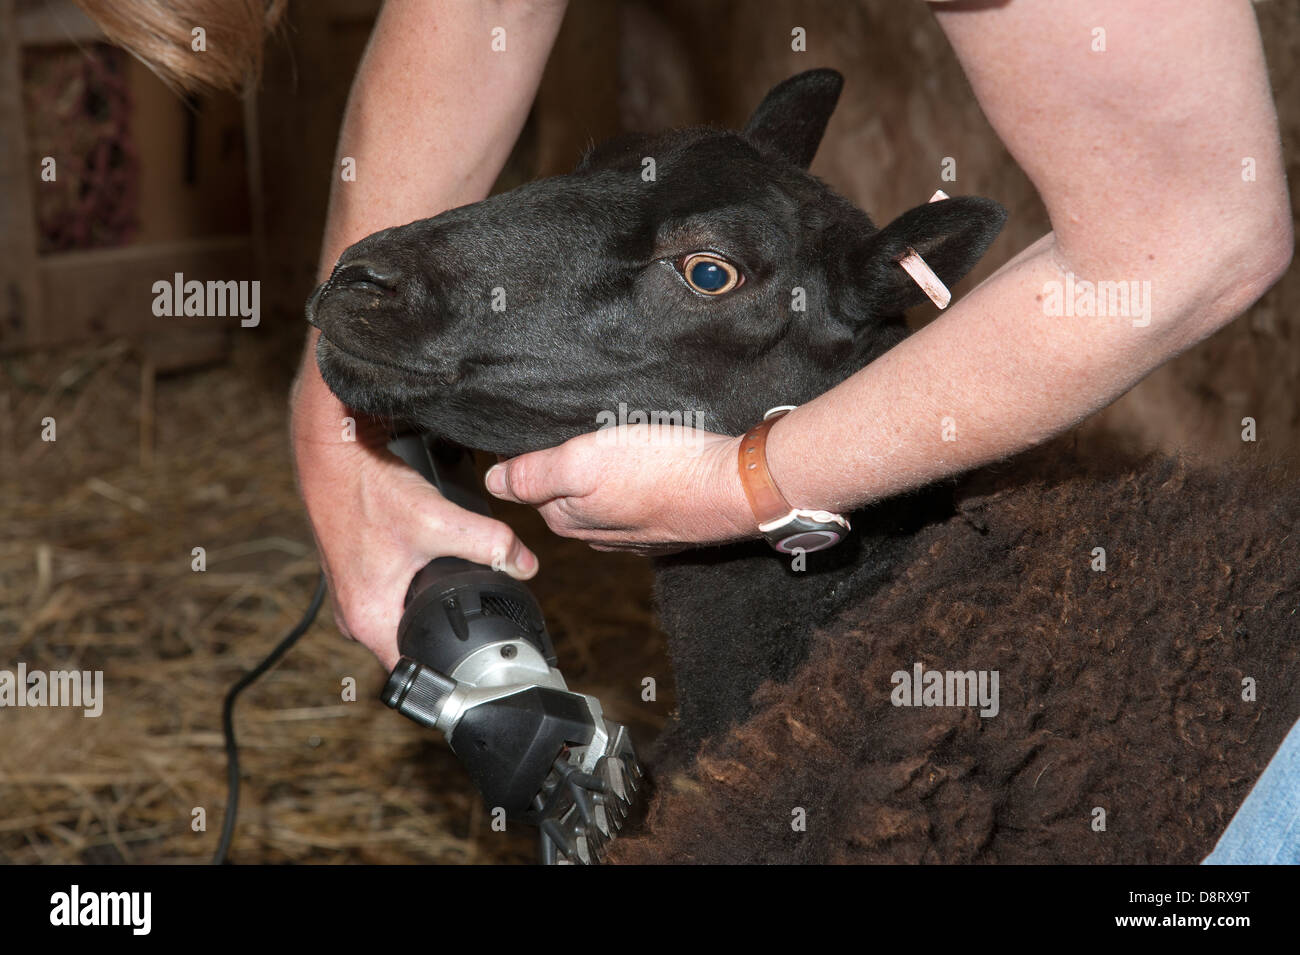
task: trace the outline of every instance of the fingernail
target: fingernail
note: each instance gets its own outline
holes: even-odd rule
[[[492,466],[487,472],[485,476],[485,483],[488,490],[495,495],[499,496],[505,493],[506,489],[506,484],[505,469],[503,465],[499,464]]]
[[[538,561],[535,555],[529,551],[524,551],[521,555],[517,563],[517,568],[522,574],[529,575],[535,572],[538,566]]]

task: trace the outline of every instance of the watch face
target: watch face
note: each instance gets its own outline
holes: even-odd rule
[[[790,555],[798,551],[805,553],[820,551],[835,545],[844,538],[851,529],[848,521],[843,516],[828,512],[796,509],[780,520],[758,526],[765,538],[776,551]]]
[[[834,545],[840,541],[842,535],[834,531],[818,529],[802,531],[773,543],[774,548],[782,553],[791,554],[798,550],[808,553],[825,549]]]

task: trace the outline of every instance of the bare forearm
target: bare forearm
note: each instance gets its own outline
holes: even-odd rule
[[[1066,429],[1110,402],[1170,355],[1170,338],[1132,326],[1132,318],[1046,317],[1041,290],[1051,280],[1066,285],[1054,235],[1035,244],[1033,251],[980,285],[951,310],[827,394],[797,410],[773,432],[767,451],[774,475],[790,497],[842,510],[1013,454]],[[1163,312],[1151,323],[1170,317]]]
[[[1107,0],[1069,5],[1023,2],[939,15],[991,121],[1044,197],[1055,230],[930,325],[828,394],[792,413],[774,428],[767,448],[773,473],[791,500],[845,509],[1017,452],[1068,428],[1110,402],[1159,365],[1209,335],[1247,307],[1276,279],[1290,258],[1292,239],[1276,122],[1250,4],[1212,0]],[[1149,314],[1057,315],[1044,290],[1098,281],[1121,282],[1148,295]],[[1107,28],[1108,53],[1094,53],[1089,46],[1093,27]],[[1245,157],[1255,160],[1255,180],[1241,176]]]

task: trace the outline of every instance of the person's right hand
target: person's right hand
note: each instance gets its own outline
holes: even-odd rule
[[[423,477],[386,449],[388,433],[375,423],[356,415],[356,441],[344,441],[344,418],[352,415],[326,387],[315,365],[314,348],[308,347],[292,398],[292,442],[298,479],[332,595],[336,620],[341,631],[369,648],[390,672],[398,660],[397,631],[408,586],[417,572],[435,557],[454,556],[497,568],[520,580],[536,574],[538,561],[505,523],[460,508],[443,497]]]

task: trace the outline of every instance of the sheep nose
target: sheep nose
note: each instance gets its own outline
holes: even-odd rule
[[[336,267],[327,284],[334,287],[373,287],[383,291],[392,291],[396,285],[397,277],[394,270],[382,267],[368,261],[353,261],[351,262],[340,262]]]
[[[318,328],[322,327],[318,320],[321,303],[331,293],[340,290],[350,290],[377,296],[392,294],[396,289],[398,278],[395,270],[383,268],[366,261],[339,262],[327,281],[317,286],[306,303],[305,311],[308,322]]]
[[[305,311],[307,320],[312,326],[320,327],[317,320],[317,309],[320,301],[324,294],[328,283],[322,283],[314,289],[306,304]]]

